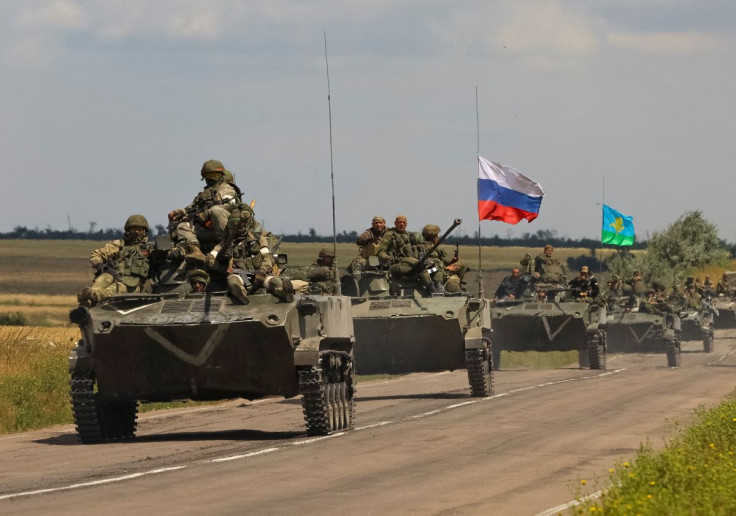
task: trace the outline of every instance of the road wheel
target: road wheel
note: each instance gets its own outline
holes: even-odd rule
[[[709,333],[703,336],[703,351],[706,353],[711,353],[713,350],[713,338],[714,338],[712,334]]]
[[[591,370],[605,370],[606,366],[607,350],[606,335],[604,331],[599,331],[587,337],[587,352],[589,364]]]

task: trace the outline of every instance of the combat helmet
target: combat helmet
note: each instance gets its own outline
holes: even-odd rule
[[[423,227],[422,231],[422,235],[425,239],[429,239],[439,235],[440,230],[439,226],[432,224],[428,224]]]
[[[325,258],[326,257],[334,258],[335,257],[335,253],[327,247],[324,247],[320,249],[318,257],[320,260]]]
[[[254,225],[254,211],[246,204],[238,204],[233,209],[228,218],[227,223],[229,227],[234,228],[238,227],[246,229],[253,229]]]
[[[207,161],[202,165],[201,176],[204,178],[207,173],[219,172],[219,173],[224,175],[226,169],[223,163],[218,160],[211,159]]]
[[[139,227],[143,227],[147,232],[149,229],[149,225],[147,220],[144,215],[138,214],[134,214],[129,216],[125,223],[124,228],[125,231],[128,231],[130,227],[135,226]]]

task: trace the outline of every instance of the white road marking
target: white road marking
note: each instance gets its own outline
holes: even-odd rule
[[[186,468],[188,466],[173,466],[175,467],[161,468],[149,471],[94,481],[87,482],[69,485],[56,488],[52,488],[8,494],[0,496],[0,500],[18,497],[35,495],[74,489],[78,488],[94,486],[138,478],[146,475],[157,474]]]
[[[593,500],[599,498],[603,494],[604,490],[600,490],[578,500],[575,500],[546,510],[534,516],[552,516],[572,507],[579,505],[582,503]]]
[[[207,462],[213,462],[213,463],[230,461],[259,455],[276,451],[280,448],[272,447],[274,448],[268,448],[254,452],[243,454],[225,457],[214,459]]]
[[[707,365],[715,365],[721,362],[722,361],[727,357],[735,353],[736,353],[736,348],[735,348],[730,351],[730,352],[723,355],[716,360],[711,362],[707,363]]]

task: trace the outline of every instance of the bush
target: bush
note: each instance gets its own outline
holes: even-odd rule
[[[20,312],[16,312],[12,313],[0,313],[0,326],[26,326],[27,322],[26,318],[24,314]]]

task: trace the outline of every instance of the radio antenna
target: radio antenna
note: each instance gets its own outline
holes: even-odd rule
[[[478,225],[478,298],[484,298],[484,290],[482,276],[482,256],[481,223],[479,218]],[[476,110],[477,148],[476,168],[478,165],[480,156],[479,143],[480,137],[479,120],[478,88],[476,84],[475,90]]]
[[[341,295],[341,287],[337,272],[338,272],[337,264],[338,262],[336,244],[337,244],[335,199],[334,176],[333,146],[332,129],[331,98],[330,82],[326,31],[324,31],[324,45],[327,83],[327,90],[329,129],[330,161],[331,193],[332,191],[332,213],[333,235],[333,252],[334,256],[332,265],[334,274],[335,292],[337,295]]]

